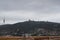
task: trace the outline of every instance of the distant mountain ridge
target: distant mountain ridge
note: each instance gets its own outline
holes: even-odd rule
[[[9,24],[3,25],[0,26],[0,35],[2,36],[7,35],[20,36],[23,34],[31,34],[33,36],[40,36],[38,35],[42,36],[46,36],[50,35],[48,36],[55,35],[53,36],[58,35],[59,37],[60,33],[60,23],[49,22],[41,21],[24,21],[26,22],[21,22],[13,24]]]

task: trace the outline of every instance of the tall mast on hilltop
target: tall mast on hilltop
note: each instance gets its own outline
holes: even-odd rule
[[[3,24],[5,24],[5,16],[3,19]]]

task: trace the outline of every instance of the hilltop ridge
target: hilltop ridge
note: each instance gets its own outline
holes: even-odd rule
[[[26,22],[21,22],[13,24],[9,24],[3,25],[0,26],[0,36],[9,35],[17,36],[21,36],[23,34],[30,34],[32,36],[40,36],[38,35],[42,36],[46,36],[50,35],[48,36],[55,35],[53,36],[58,35],[60,35],[60,23],[49,22],[43,21],[24,21]]]

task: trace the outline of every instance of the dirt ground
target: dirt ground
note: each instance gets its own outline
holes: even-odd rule
[[[29,37],[24,37],[12,36],[9,37],[3,36],[1,38],[0,36],[0,40],[60,40],[60,36],[38,36],[40,37],[35,36],[31,37],[33,36]]]

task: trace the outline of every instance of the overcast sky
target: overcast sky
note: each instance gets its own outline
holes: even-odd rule
[[[47,21],[56,22],[60,22],[60,0],[0,0],[0,24],[2,24],[2,20],[4,17],[5,15],[6,23],[13,23],[25,21],[31,19],[31,20],[40,21]]]

